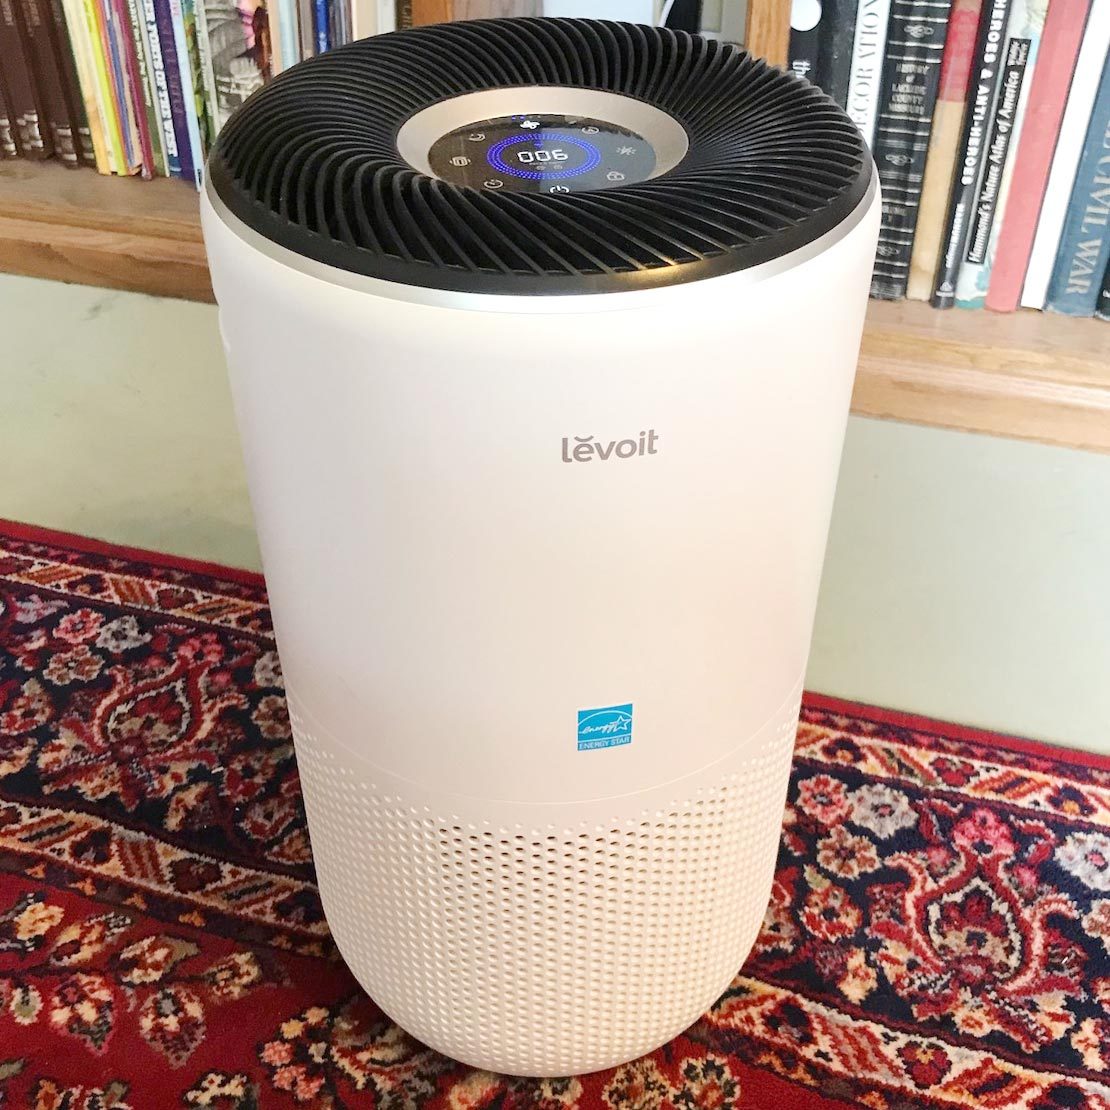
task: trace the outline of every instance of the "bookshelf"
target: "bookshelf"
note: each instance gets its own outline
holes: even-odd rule
[[[941,313],[919,302],[874,302],[870,304],[852,410],[860,414],[1110,452],[1110,328],[1104,323],[1025,311],[1006,315],[955,309]],[[107,178],[86,170],[68,170],[54,162],[38,163],[17,160],[0,162],[0,271],[194,300],[212,300],[194,190],[180,181]],[[750,0],[746,37],[751,51],[781,64],[786,58],[790,0]]]

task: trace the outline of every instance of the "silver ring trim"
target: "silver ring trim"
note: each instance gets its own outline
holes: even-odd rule
[[[833,247],[853,231],[877,202],[879,194],[878,174],[873,164],[868,192],[852,212],[830,231],[800,248],[759,265],[704,279],[646,288],[576,294],[511,294],[464,292],[398,283],[355,273],[317,261],[278,245],[243,222],[228,209],[209,181],[205,184],[202,197],[210,206],[215,217],[248,246],[278,264],[315,279],[390,300],[470,311],[541,313],[604,311],[644,306],[647,298],[657,297],[670,300],[708,281],[728,280],[751,286],[799,266]],[[628,274],[630,282],[636,274]]]

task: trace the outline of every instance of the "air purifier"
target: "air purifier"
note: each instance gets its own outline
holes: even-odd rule
[[[770,891],[822,560],[877,238],[879,203],[874,164],[854,124],[822,91],[729,45],[665,29],[589,20],[517,19],[452,23],[361,40],[290,68],[250,98],[220,133],[208,163],[202,216],[288,699],[320,894],[337,949],[375,1003],[411,1035],[457,1060],[505,1073],[554,1076],[608,1067],[657,1047],[696,1020],[730,983],[756,939]]]

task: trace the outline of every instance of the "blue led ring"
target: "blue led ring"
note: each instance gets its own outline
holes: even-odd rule
[[[545,181],[576,177],[595,169],[601,163],[601,153],[593,144],[573,136],[549,131],[541,131],[510,136],[498,142],[487,151],[487,159],[491,167],[501,173],[524,179]],[[585,153],[587,162],[576,168],[549,172],[525,169],[520,167],[511,166],[502,160],[501,155],[505,148],[525,141],[557,141],[571,144]]]

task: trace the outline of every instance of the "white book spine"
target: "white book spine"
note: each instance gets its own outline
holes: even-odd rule
[[[1102,72],[1110,45],[1110,0],[1094,0],[1087,22],[1060,129],[1021,297],[1022,307],[1042,309],[1045,304],[1075,177]]]
[[[847,112],[857,125],[869,146],[874,142],[881,78],[890,13],[890,0],[859,0],[847,97]]]
[[[352,39],[364,38],[372,35],[390,32],[396,29],[396,9],[395,0],[351,0],[350,14]]]

